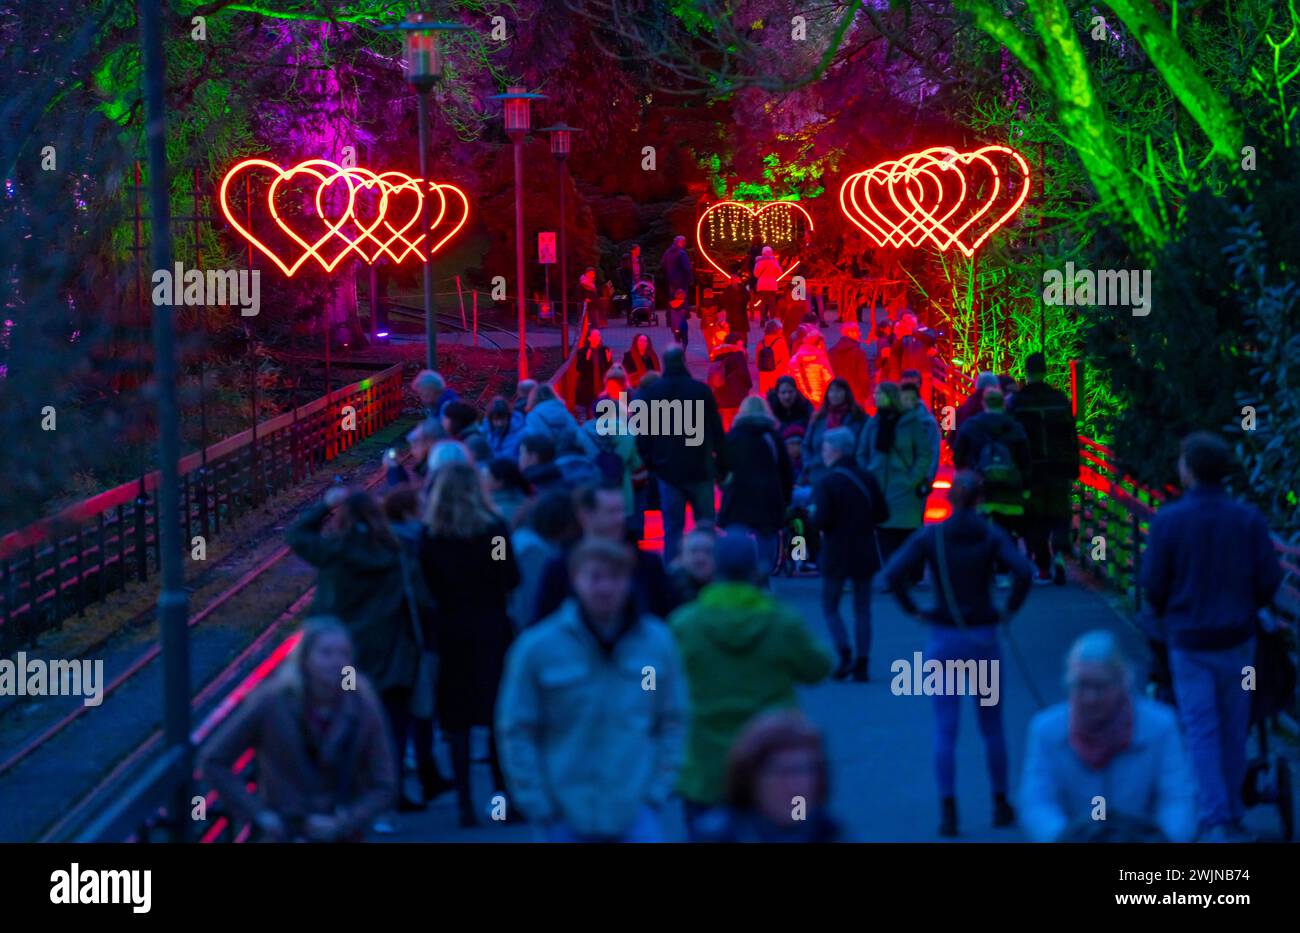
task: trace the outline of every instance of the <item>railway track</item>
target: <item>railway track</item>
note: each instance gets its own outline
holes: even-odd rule
[[[222,666],[191,698],[191,716],[198,718],[208,706],[223,696],[279,643],[283,647],[284,640],[276,638],[309,604],[315,592],[314,583],[306,588],[227,663]],[[111,792],[157,748],[162,738],[162,729],[154,727],[143,740],[128,749],[92,786],[61,806],[56,820],[42,830],[38,841],[54,841],[65,837],[68,831],[82,825],[92,810],[111,797]],[[206,601],[188,620],[190,630],[205,622],[211,624],[236,597],[264,579],[293,552],[286,546],[280,546]],[[0,777],[37,755],[64,734],[92,708],[79,703],[23,743],[0,762]],[[161,643],[154,642],[131,659],[102,687],[104,700],[133,683],[161,655]],[[205,570],[202,576],[190,583],[201,587],[237,557],[237,550]],[[126,622],[118,631],[148,623],[154,618],[155,608],[149,607]],[[206,737],[207,720],[202,721],[192,734],[196,745]],[[382,481],[382,475],[362,484],[374,490]],[[480,405],[492,387],[490,383],[477,396]]]

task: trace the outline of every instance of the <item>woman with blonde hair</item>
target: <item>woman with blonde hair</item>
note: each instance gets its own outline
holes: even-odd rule
[[[469,733],[474,725],[490,728],[505,657],[513,632],[507,611],[508,594],[519,584],[520,577],[506,525],[487,500],[475,468],[468,464],[450,463],[439,470],[426,503],[420,561],[436,611],[437,648],[440,660],[437,694],[438,717],[451,748],[461,826],[471,826],[477,823],[471,795]],[[497,788],[504,790],[493,736],[489,737],[490,757]]]
[[[330,615],[308,618],[295,649],[276,675],[258,688],[208,740],[200,753],[199,766],[235,816],[252,822],[265,841],[361,842],[372,821],[396,800],[397,776],[382,706],[366,674],[358,673],[352,689],[345,688],[346,670],[355,664],[352,641],[343,623]],[[247,775],[235,773],[234,766],[250,748],[255,750],[258,770],[256,790],[250,790]]]

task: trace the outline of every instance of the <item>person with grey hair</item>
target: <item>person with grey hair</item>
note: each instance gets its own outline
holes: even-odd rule
[[[1032,841],[1191,841],[1198,825],[1193,782],[1174,710],[1132,692],[1132,672],[1113,633],[1096,629],[1076,639],[1068,655],[1066,679],[1069,700],[1039,712],[1030,723],[1019,802],[1020,825]]]
[[[871,637],[871,602],[872,580],[881,565],[881,554],[876,538],[877,526],[889,518],[889,505],[876,478],[856,464],[854,454],[858,439],[849,427],[836,427],[826,432],[821,442],[821,458],[827,469],[814,486],[810,519],[821,534],[822,606],[824,618],[841,662],[832,677],[841,680],[851,675],[854,681],[867,683]],[[854,612],[854,641],[851,646],[839,606],[848,581],[852,581]]]
[[[440,421],[443,408],[448,404],[459,399],[457,393],[446,386],[445,380],[441,374],[432,370],[425,369],[419,372],[412,381],[411,386],[421,405],[423,416],[426,420]]]

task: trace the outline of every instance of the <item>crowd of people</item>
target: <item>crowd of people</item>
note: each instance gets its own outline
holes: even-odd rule
[[[319,573],[311,614],[283,674],[248,700],[203,749],[203,769],[225,799],[270,838],[340,841],[393,830],[394,815],[454,791],[461,826],[476,826],[485,814],[471,780],[471,729],[487,732],[494,820],[527,821],[548,841],[650,841],[668,838],[669,808],[679,806],[688,839],[699,841],[835,841],[842,833],[830,810],[827,755],[819,731],[798,712],[797,687],[827,680],[871,682],[872,602],[878,579],[903,610],[930,623],[926,656],[948,665],[1000,661],[1004,625],[1026,602],[1034,582],[1066,584],[1071,488],[1080,471],[1071,402],[1048,384],[1042,353],[1025,360],[1025,385],[985,372],[945,427],[927,402],[928,355],[910,313],[871,347],[848,324],[830,353],[816,324],[799,324],[786,342],[777,299],[762,311],[753,385],[744,332],[729,327],[704,381],[690,374],[680,341],[660,350],[641,332],[619,361],[594,327],[577,351],[574,409],[548,384],[526,380],[479,411],[430,370],[413,380],[423,417],[409,436],[409,465],[389,452],[382,495],[337,485],[291,525],[288,544]],[[1111,635],[1093,631],[1077,641],[1067,662],[1068,700],[1033,719],[1019,793],[1013,795],[1001,704],[976,704],[993,795],[993,826],[1019,824],[1031,839],[1239,837],[1249,697],[1233,685],[1254,646],[1254,620],[1281,578],[1261,516],[1222,493],[1232,456],[1217,437],[1192,435],[1179,462],[1189,494],[1157,515],[1142,566],[1155,637],[1167,644],[1177,711],[1137,696],[1132,667]],[[589,414],[601,399],[623,397],[701,406],[702,444],[666,434],[605,432]],[[934,768],[942,836],[957,835],[955,752],[961,696],[935,695]],[[828,648],[774,591],[772,573],[788,562],[819,581]],[[954,462],[947,520],[925,522],[945,442]],[[1211,541],[1253,557],[1229,580],[1215,564]],[[233,769],[250,746],[259,760],[256,792]],[[662,516],[663,554],[642,546],[649,513]],[[1100,832],[1090,807],[1103,788],[1111,812]],[[932,591],[934,606],[922,610],[913,597],[918,586]],[[439,768],[439,736],[450,754],[451,776]],[[840,611],[851,592],[852,626]]]

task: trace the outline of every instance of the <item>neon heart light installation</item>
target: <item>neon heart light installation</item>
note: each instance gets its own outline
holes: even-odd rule
[[[696,240],[701,256],[722,275],[731,275],[730,271],[716,261],[709,248],[719,253],[719,240],[723,237],[743,244],[741,250],[747,250],[756,234],[765,245],[772,245],[778,253],[800,244],[794,211],[802,215],[809,233],[815,229],[811,216],[801,204],[789,201],[774,201],[757,204],[729,200],[712,204],[697,220]],[[778,281],[791,274],[800,263],[797,259],[790,267],[784,270]],[[770,211],[774,213],[770,219],[764,216]]]
[[[221,180],[218,203],[231,228],[275,263],[290,278],[311,258],[328,274],[349,254],[368,264],[385,257],[397,264],[414,255],[421,261],[436,253],[465,225],[469,215],[469,199],[462,189],[448,183],[426,182],[397,171],[379,173],[360,167],[345,167],[326,159],[309,159],[286,169],[269,160],[251,158],[234,165]],[[230,202],[232,182],[244,172],[255,172],[270,179],[265,196],[266,213],[273,223],[279,245],[267,242],[238,220]],[[433,247],[425,250],[423,232],[413,238],[409,234],[419,224],[425,196],[437,197],[437,209],[431,212],[430,227]],[[277,202],[286,200],[305,181],[307,190],[300,192],[298,216],[286,217]],[[244,205],[251,215],[251,204]]]
[[[969,259],[989,236],[1006,224],[1022,207],[1030,191],[1029,166],[1021,154],[1005,146],[992,145],[964,153],[949,147],[934,147],[884,162],[848,177],[840,187],[840,207],[846,217],[881,247],[918,246],[928,241],[944,252],[955,246]]]

